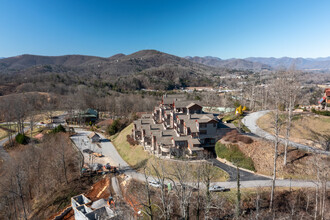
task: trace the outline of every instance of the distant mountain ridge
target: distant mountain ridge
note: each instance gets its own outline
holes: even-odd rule
[[[236,69],[250,69],[254,70],[271,69],[288,69],[293,67],[300,70],[330,70],[330,57],[310,58],[298,58],[284,57],[280,58],[268,57],[270,58],[262,57],[251,57],[243,59],[229,59],[225,60],[217,57],[206,56],[206,57],[190,57],[184,57],[193,62],[199,63],[210,66],[216,67],[220,67]]]
[[[152,89],[167,90],[189,86],[207,86],[214,82],[209,79],[213,76],[228,74],[228,70],[199,64],[180,57],[154,50],[143,50],[128,55],[122,54],[117,54],[106,58],[102,57],[78,55],[50,56],[45,56],[31,55],[27,54],[3,59],[0,60],[0,76],[8,85],[13,82],[18,84],[17,88],[13,88],[13,90],[20,91],[34,91],[37,87],[30,82],[36,82],[39,88],[45,88],[37,91],[44,91],[50,88],[48,84],[61,86],[65,90],[70,87],[83,84],[92,87],[106,87],[116,91],[127,90]]]
[[[257,62],[265,64],[270,66],[273,68],[286,68],[286,69],[294,67],[297,69],[302,70],[329,70],[330,68],[330,57],[318,58],[293,58],[287,57],[277,58],[269,57],[271,58],[255,57],[250,57],[245,59],[253,62]]]
[[[242,59],[233,59],[223,60],[219,58],[215,57],[208,56],[204,57],[197,57],[199,56],[191,57],[189,56],[185,58],[193,62],[199,63],[210,66],[231,69],[254,70],[261,71],[259,70],[266,69],[270,69],[272,68],[268,65],[257,62],[250,61]]]

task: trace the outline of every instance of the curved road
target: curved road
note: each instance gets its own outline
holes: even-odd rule
[[[10,155],[9,154],[3,147],[3,146],[7,141],[8,143],[9,137],[7,137],[1,140],[0,141],[0,159],[6,160],[9,159]],[[29,128],[29,127],[25,127],[24,130],[24,134]],[[17,133],[12,134],[12,137],[15,138],[15,136],[19,133],[15,132]]]
[[[111,164],[120,165],[120,170],[131,177],[140,181],[145,181],[144,175],[133,170],[121,157],[111,142],[105,138],[102,134],[98,133],[103,140],[100,143],[101,148],[99,150],[104,154]],[[272,185],[272,181],[266,177],[260,176],[242,170],[240,171],[241,179],[241,187],[244,188],[269,187]],[[231,176],[230,181],[224,182],[215,182],[211,184],[215,184],[219,185],[223,187],[232,188],[237,188],[236,175],[236,168],[226,165],[215,159],[211,160],[214,164],[216,166],[228,172]],[[277,179],[276,182],[276,186],[289,187],[314,187],[318,184],[313,181],[299,181],[281,180]],[[85,149],[88,144],[84,144],[88,140],[87,135],[91,132],[78,129],[75,131],[79,134],[71,137],[72,139],[80,150]],[[330,187],[330,181],[326,184]],[[192,182],[188,185],[194,185]]]
[[[275,137],[271,134],[265,131],[258,126],[256,122],[261,117],[271,111],[267,110],[265,111],[260,111],[251,113],[246,116],[242,119],[243,124],[249,128],[251,132],[252,133],[260,137],[273,141],[275,140]],[[330,155],[330,152],[314,148],[310,146],[305,145],[290,141],[289,140],[289,145],[296,148],[308,151],[314,153],[329,155]],[[284,144],[286,139],[280,138],[279,137],[279,141]]]

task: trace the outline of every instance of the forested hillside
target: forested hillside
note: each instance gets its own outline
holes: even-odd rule
[[[213,86],[212,76],[217,76],[226,74],[230,71],[228,69],[211,67],[189,61],[183,58],[152,50],[144,50],[128,55],[118,54],[108,58],[95,57],[91,56],[73,55],[59,56],[55,57],[49,56],[24,55],[2,59],[0,61],[0,95],[10,94],[9,93],[38,91],[39,92],[55,92],[60,94],[64,94],[72,91],[76,91],[78,87],[82,85],[103,90],[127,91],[143,89],[151,89],[170,90],[176,88],[187,86]]]

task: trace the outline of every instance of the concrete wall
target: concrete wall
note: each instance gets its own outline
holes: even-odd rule
[[[71,206],[73,207],[77,207],[81,205],[86,204],[91,202],[92,201],[88,199],[88,198],[81,194],[71,198]]]
[[[62,213],[54,218],[54,220],[62,220],[64,216],[70,212],[72,208],[71,206],[67,208],[62,212]]]

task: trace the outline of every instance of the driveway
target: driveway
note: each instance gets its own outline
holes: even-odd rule
[[[246,116],[242,119],[243,124],[246,126],[250,129],[251,133],[252,133],[262,138],[264,138],[268,140],[273,141],[275,140],[275,136],[267,132],[260,128],[257,124],[257,120],[261,117],[271,111],[268,110],[266,111],[260,111],[251,113]],[[290,141],[289,140],[289,145],[296,148],[315,153],[321,154],[330,155],[330,152],[314,148],[310,146],[305,145]],[[285,139],[279,137],[279,141],[283,144],[285,143]]]
[[[100,158],[95,158],[94,163],[100,163],[104,165],[107,163],[110,163],[110,165],[118,167],[120,171],[126,174],[131,176],[136,179],[143,181],[145,180],[144,175],[133,170],[121,157],[112,143],[107,139],[100,133],[96,133],[101,137],[101,141],[98,143],[92,143],[88,136],[92,131],[87,131],[79,128],[75,128],[76,135],[70,137],[79,149],[83,154],[86,163],[92,162],[89,160],[91,159],[88,153],[83,153],[83,149],[89,149],[97,153],[100,153],[105,156]]]
[[[121,169],[125,169],[125,170],[130,168],[129,166],[120,156],[111,142],[102,135],[103,134],[98,133],[102,139],[99,143],[92,143],[88,136],[88,135],[93,132],[80,129],[75,129],[76,135],[72,136],[71,138],[79,149],[82,151],[85,149],[89,149],[97,153],[101,153],[105,158],[107,163],[108,162],[114,166],[120,167]],[[85,162],[87,162],[86,160],[89,156],[89,154],[87,153],[83,153],[84,157],[85,155]]]
[[[237,181],[237,169],[233,167],[223,163],[216,159],[214,159],[208,160],[213,163],[213,165],[223,170],[228,173],[230,177],[230,181]],[[269,178],[252,173],[242,170],[240,170],[240,180],[243,181],[262,180],[268,180],[271,178]]]

